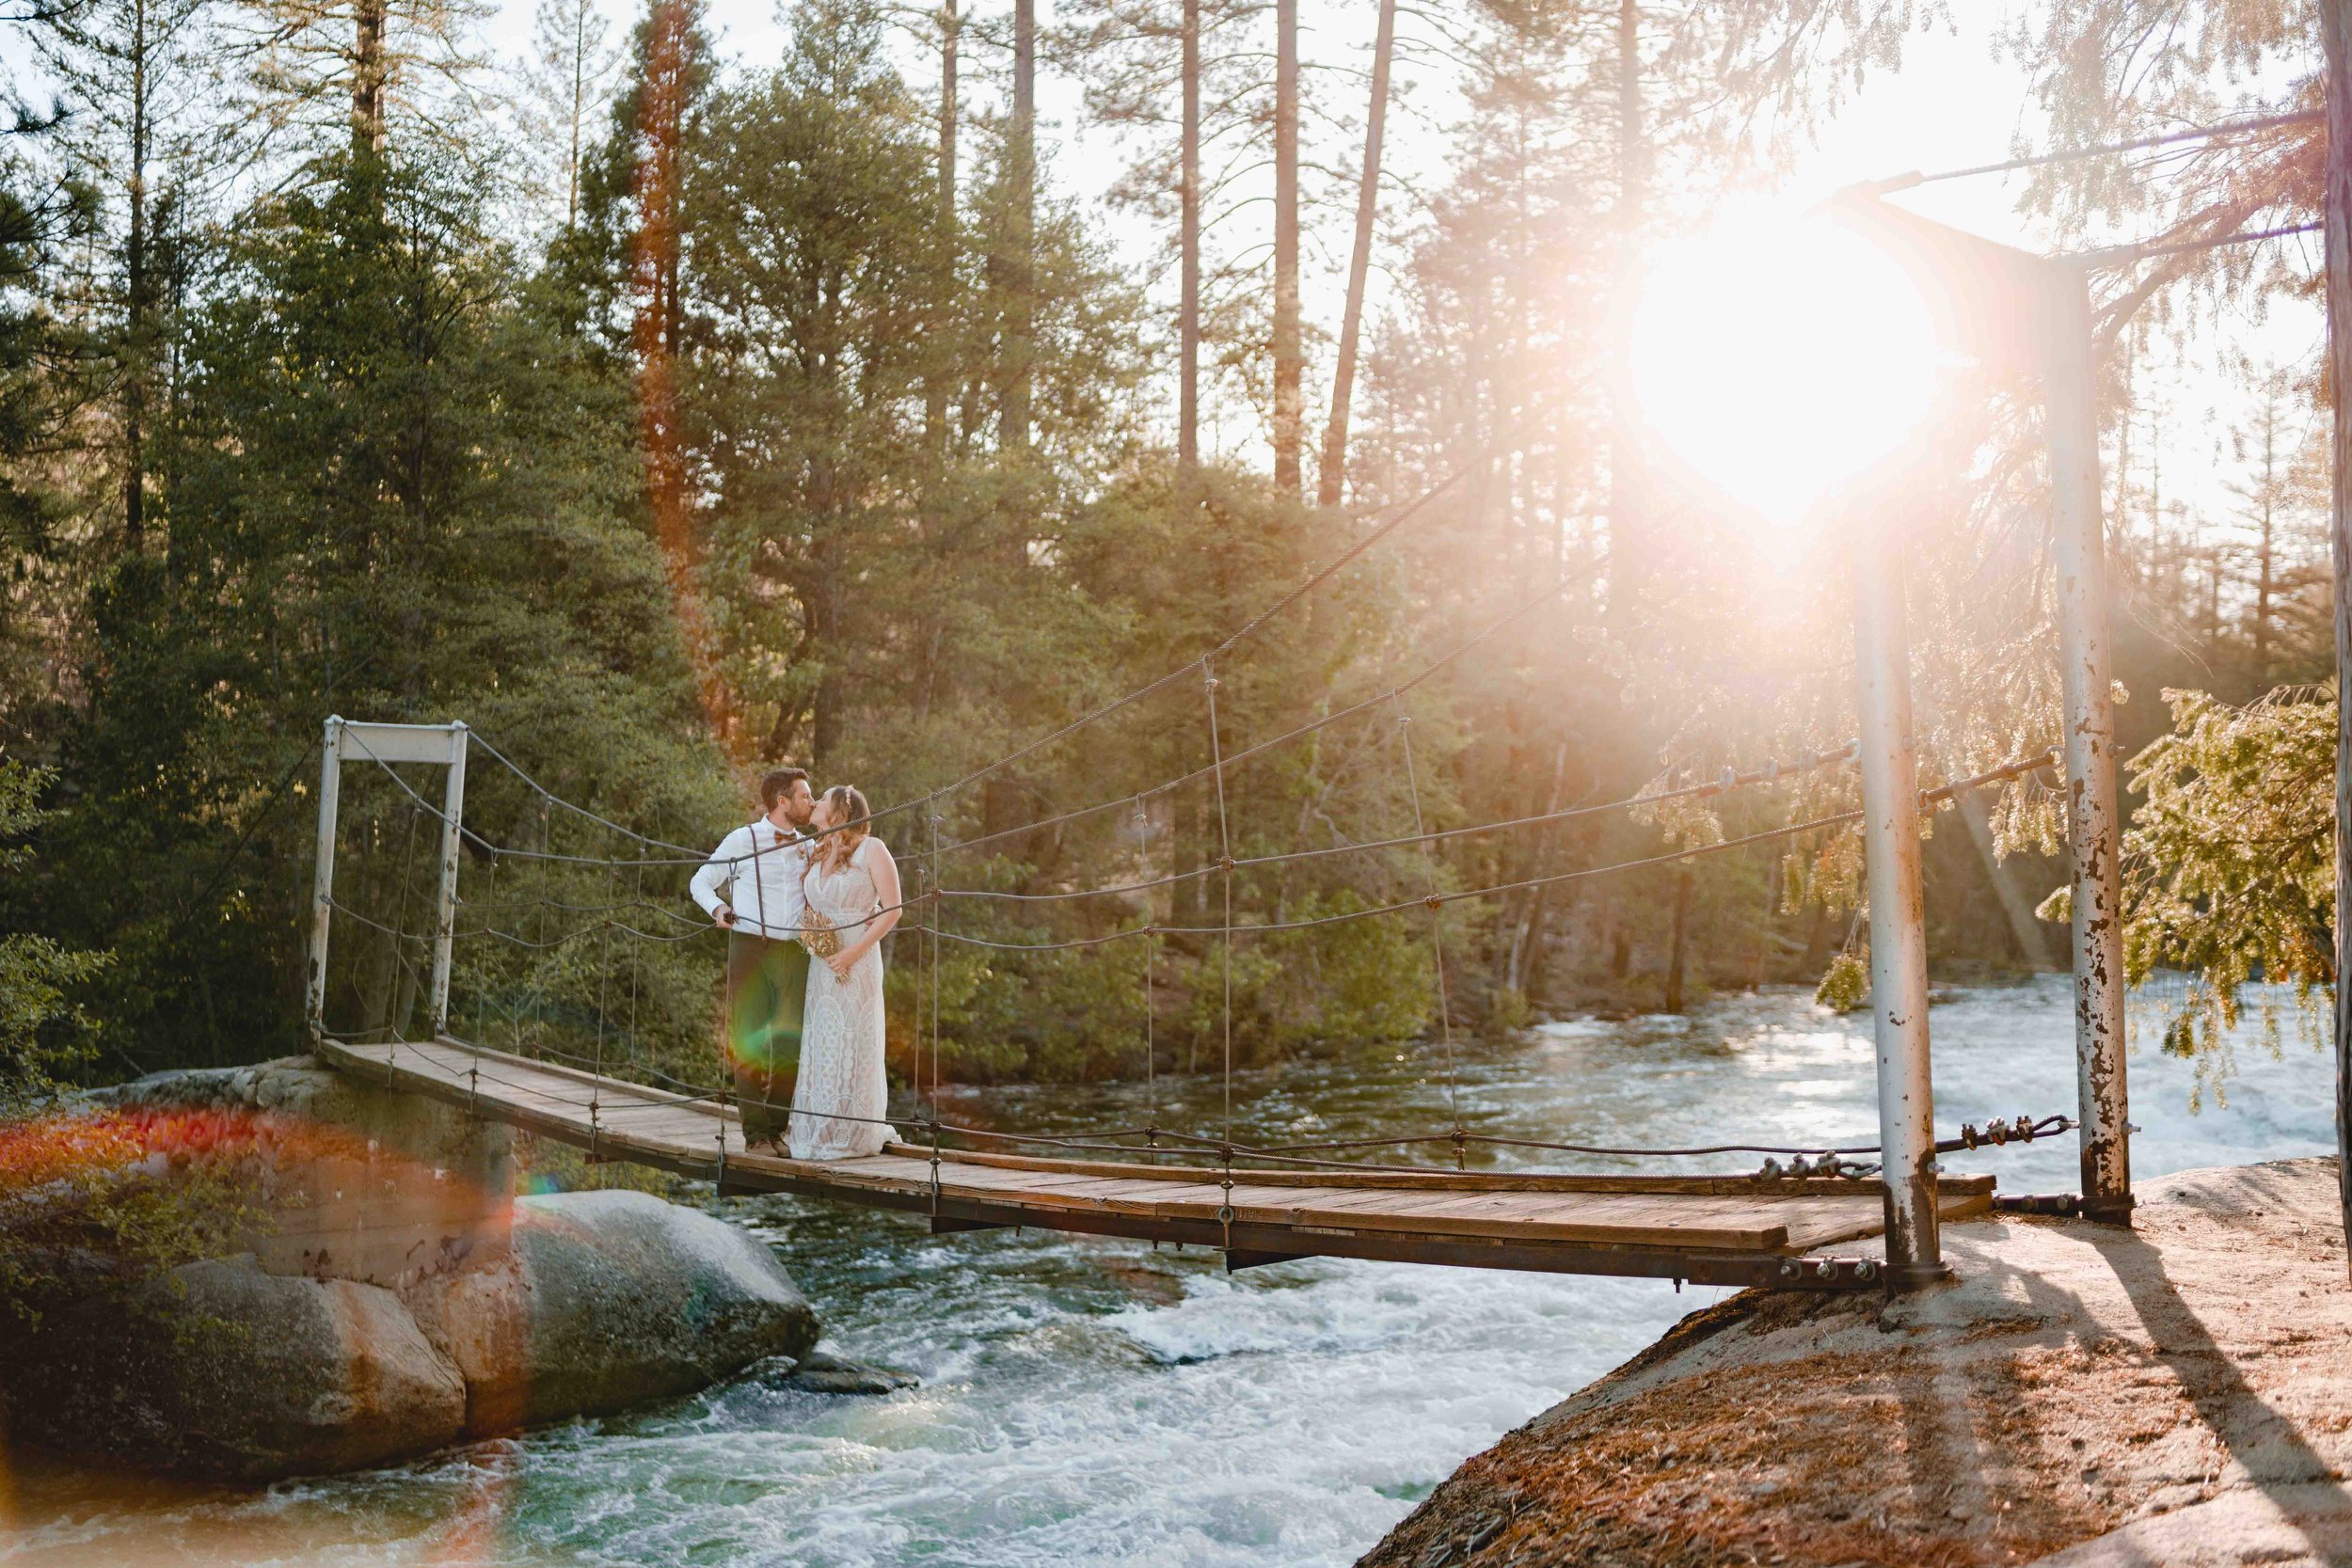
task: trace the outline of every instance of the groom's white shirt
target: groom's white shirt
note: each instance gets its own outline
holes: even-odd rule
[[[799,936],[805,906],[803,879],[812,841],[793,830],[779,830],[764,816],[728,834],[691,879],[691,893],[706,913],[714,917],[723,902],[736,914],[735,931],[790,942]]]

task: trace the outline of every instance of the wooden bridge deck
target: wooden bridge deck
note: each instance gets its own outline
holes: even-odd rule
[[[783,1192],[922,1214],[938,1232],[1022,1226],[1221,1248],[1232,1267],[1318,1256],[1820,1290],[1877,1288],[1878,1268],[1867,1259],[1821,1257],[1822,1249],[1877,1235],[1883,1227],[1880,1183],[1823,1178],[1760,1182],[1749,1176],[1629,1177],[1541,1174],[1236,1169],[1229,1221],[1217,1172],[1133,1164],[944,1151],[935,1180],[929,1149],[895,1141],[880,1155],[838,1162],[803,1162],[746,1148],[730,1107],[446,1039],[430,1044],[321,1044],[322,1058],[367,1081],[425,1095],[592,1152],[721,1182],[727,1193]],[[1942,1182],[1940,1212],[1950,1220],[1990,1210],[1994,1179],[1969,1176]]]

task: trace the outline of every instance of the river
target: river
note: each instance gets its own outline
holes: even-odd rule
[[[789,1199],[730,1202],[733,1216],[772,1240],[826,1320],[828,1349],[918,1372],[922,1388],[883,1399],[827,1399],[745,1381],[628,1418],[576,1423],[398,1469],[248,1492],[124,1482],[57,1470],[20,1475],[0,1560],[26,1563],[471,1564],[993,1565],[1315,1565],[1350,1563],[1469,1454],[1643,1347],[1683,1313],[1725,1292],[1673,1285],[1311,1259],[1225,1275],[1210,1255],[1035,1233],[927,1237],[920,1221]],[[1554,1140],[1643,1145],[1873,1142],[1874,1106],[1867,1015],[1836,1019],[1795,991],[1718,1000],[1690,1017],[1551,1023],[1512,1043],[1461,1046],[1450,1086],[1431,1048],[1367,1053],[1236,1076],[1236,1135],[1342,1138],[1447,1123],[1449,1099],[1480,1129]],[[2199,1096],[2194,1064],[2163,1054],[2144,1025],[2131,1061],[2136,1175],[2331,1150],[2332,1066],[2288,1022],[2275,1053],[2250,1023],[2236,1036],[2234,1074]],[[2070,991],[2061,976],[2023,986],[1956,990],[1932,1011],[1938,1124],[2074,1110]],[[950,1111],[1033,1130],[1140,1120],[1148,1090],[1123,1085],[993,1090]],[[1952,1169],[1996,1171],[2005,1192],[2063,1191],[2076,1186],[2073,1137],[1949,1160]],[[1214,1125],[1223,1085],[1196,1077],[1161,1080],[1148,1110],[1167,1125]],[[1745,1158],[1689,1164],[1752,1169]],[[1563,1168],[1627,1168],[1591,1159]]]

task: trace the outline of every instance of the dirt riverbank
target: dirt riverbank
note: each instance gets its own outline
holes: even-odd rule
[[[1749,1563],[1941,1568],[2046,1561],[2055,1567],[2352,1564],[2352,1314],[2333,1160],[2301,1160],[2181,1173],[2142,1184],[2133,1230],[2043,1219],[1963,1224],[1945,1232],[1954,1282],[1890,1307],[1874,1298],[1742,1295],[1687,1319],[1652,1349],[1472,1458],[1360,1561],[1359,1568],[1440,1568],[1452,1564],[1705,1568]]]

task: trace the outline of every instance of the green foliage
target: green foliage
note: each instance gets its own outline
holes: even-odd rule
[[[108,967],[109,954],[70,950],[43,935],[19,932],[0,935],[0,1118],[20,1114],[56,1093],[63,1077],[87,1064],[92,1053],[86,1035],[91,1021],[73,994]],[[37,809],[38,796],[55,773],[0,756],[0,874],[21,874],[34,860],[30,848],[8,842],[33,831],[51,815]]]
[[[1852,954],[1842,953],[1834,958],[1816,988],[1815,1002],[1840,1013],[1850,1012],[1861,1006],[1868,999],[1870,981],[1867,966]]]
[[[2333,984],[2335,705],[2330,693],[2286,689],[2243,707],[2222,703],[2203,692],[2167,690],[2175,727],[2129,760],[2132,786],[2145,798],[2125,836],[2127,974],[2137,984],[2162,969],[2187,970],[2195,979],[2185,1004],[2165,1025],[2164,1048],[2180,1055],[2217,1052],[2241,1018],[2241,989],[2254,978],[2291,985],[2307,1016],[2323,988]]]
[[[1558,874],[1717,840],[1851,804],[1851,778],[1810,773],[1781,792],[1452,839],[1431,849],[1370,847],[1428,830],[1544,815],[1833,743],[1851,732],[1842,662],[1820,673],[1841,572],[1770,580],[1723,517],[1659,484],[1621,505],[1601,377],[1627,203],[1590,179],[1616,110],[1567,15],[1505,6],[1463,22],[1464,119],[1409,249],[1383,257],[1398,307],[1364,360],[1347,511],[1310,509],[1246,467],[1252,401],[1268,401],[1264,321],[1248,282],[1257,206],[1211,202],[1207,466],[1179,472],[1150,396],[1168,376],[1155,276],[1120,263],[987,115],[964,119],[953,212],[941,211],[937,104],[896,66],[876,0],[807,0],[772,60],[723,62],[694,3],[646,7],[630,70],[585,161],[579,221],[527,256],[491,182],[496,136],[462,164],[427,149],[405,94],[388,148],[222,186],[219,213],[177,212],[167,287],[95,400],[60,322],[121,314],[129,293],[87,279],[130,249],[111,202],[0,201],[0,531],[20,548],[0,612],[0,736],[57,767],[43,858],[0,886],[13,1033],[50,1051],[105,1033],[113,1069],[252,1059],[298,1046],[316,736],[323,717],[469,721],[557,793],[670,842],[703,847],[745,815],[744,776],[785,760],[906,801],[1174,670],[1184,677],[884,828],[913,887],[1021,895],[941,901],[959,942],[898,941],[889,979],[893,1064],[903,1078],[935,1033],[950,1077],[1096,1077],[1222,1058],[1228,963],[1217,929],[1335,922],[1236,937],[1230,965],[1239,1060],[1427,1032],[1439,1005],[1427,893],[1506,886],[1438,916],[1454,1025],[1506,1029],[1581,995],[1654,998],[1676,920],[1668,876],[1560,883]],[[452,1019],[469,1037],[707,1080],[719,949],[685,899],[686,868],[572,863],[643,847],[548,803],[477,752],[466,823],[485,840],[553,858],[463,856]],[[328,1022],[342,1033],[418,1031],[422,948],[365,922],[419,929],[435,865],[431,823],[390,776],[347,768]],[[1987,657],[1977,533],[1921,526],[1940,552],[1915,578],[1934,749],[1983,764],[2024,751],[2046,727],[2051,669],[2033,601]],[[1794,8],[1774,5],[1687,28],[1653,71],[1661,168],[1730,167],[1724,89],[1792,129],[1829,98],[1821,76],[1895,48],[1899,24],[1856,16],[1818,58],[1787,49]],[[1818,967],[1855,895],[1860,840],[1842,831],[1772,855],[1707,859],[1685,907],[1690,991]],[[1166,7],[1083,5],[1066,36],[1096,115],[1142,138],[1120,198],[1168,217]],[[1212,737],[1206,687],[1190,668],[1393,506],[1437,489],[1410,528],[1218,658]],[[343,113],[309,71],[228,83],[286,121]],[[1211,49],[1210,126],[1255,135],[1251,66]],[[103,7],[56,33],[78,92],[119,95],[87,32]],[[2016,789],[1994,816],[2002,843],[2051,849],[2049,801]],[[128,493],[149,498],[146,546],[91,547]],[[56,241],[94,213],[104,261],[64,266]],[[1940,891],[1983,875],[1959,852],[1929,862]],[[96,115],[119,178],[122,103]],[[1248,7],[1211,5],[1211,37],[1248,23]],[[1220,861],[1333,853],[1220,875]],[[1698,198],[1661,181],[1632,208]],[[1443,649],[1475,649],[1391,696]]]
[[[728,808],[713,751],[702,738],[658,554],[641,529],[628,389],[560,330],[485,225],[481,190],[460,170],[372,160],[322,166],[320,182],[257,206],[223,258],[214,293],[187,324],[188,393],[160,441],[170,559],[128,558],[93,594],[96,632],[84,678],[93,697],[72,733],[70,790],[54,835],[56,865],[2,895],[9,920],[41,919],[61,941],[116,951],[120,980],[94,1008],[128,1055],[145,1065],[225,1062],[280,1053],[298,1045],[313,736],[326,714],[432,721],[460,715],[544,771],[549,786],[645,823],[706,821]],[[468,817],[494,840],[529,831],[538,802],[496,768],[482,768]],[[415,831],[398,793],[354,771],[348,845]],[[355,978],[332,999],[382,1015],[383,999]]]

